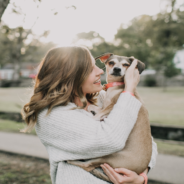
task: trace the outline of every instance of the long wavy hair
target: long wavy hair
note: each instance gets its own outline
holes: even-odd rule
[[[50,113],[53,107],[61,105],[62,106],[66,106],[70,102],[74,102],[75,97],[78,96],[83,104],[83,107],[76,107],[82,109],[87,106],[87,101],[92,104],[96,104],[96,98],[93,98],[98,94],[95,93],[84,95],[82,89],[82,85],[85,80],[91,72],[92,68],[92,61],[91,54],[87,48],[79,46],[73,46],[69,47],[61,47],[52,49],[48,52],[39,65],[39,69],[38,74],[35,79],[34,88],[34,93],[30,99],[29,103],[25,104],[22,110],[22,116],[28,126],[21,132],[26,132],[31,130],[35,125],[37,120],[38,114],[41,110],[47,107],[48,108],[47,115]]]

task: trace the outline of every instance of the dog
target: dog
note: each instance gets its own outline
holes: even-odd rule
[[[123,150],[117,152],[103,157],[88,160],[78,161],[66,161],[69,163],[78,166],[91,173],[97,177],[106,181],[111,182],[109,178],[105,174],[102,170],[95,168],[99,168],[101,164],[107,163],[114,168],[125,168],[133,171],[139,174],[146,170],[151,159],[152,149],[152,142],[150,126],[149,121],[148,112],[144,105],[136,90],[135,90],[134,94],[137,99],[142,102],[142,105],[138,114],[137,120],[130,134]],[[104,86],[104,90],[107,90],[105,99],[104,100],[103,107],[101,108],[94,105],[88,105],[88,111],[95,114],[94,119],[103,121],[104,118],[108,116],[114,105],[117,101],[120,95],[123,91],[125,86],[124,83],[124,76],[128,67],[129,67],[135,58],[133,57],[128,57],[115,55],[111,53],[106,53],[94,59],[100,59],[100,61],[104,63],[106,67],[107,80],[107,84]],[[138,60],[137,68],[138,68],[140,75],[145,68],[144,63]]]

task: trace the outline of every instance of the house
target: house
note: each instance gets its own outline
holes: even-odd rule
[[[23,78],[34,78],[34,77],[37,73],[39,63],[22,63],[20,66],[21,70],[20,68],[21,76]]]
[[[173,60],[175,64],[176,68],[182,69],[181,70],[182,74],[184,74],[184,49],[177,51],[175,55]]]
[[[19,80],[19,76],[18,72],[15,71],[14,66],[14,65],[10,63],[8,64],[7,64],[3,67],[0,69],[0,80],[9,80],[7,81],[15,80]]]
[[[38,68],[39,63],[22,63],[17,67],[19,68],[15,69],[16,68],[14,64],[12,63],[7,63],[9,64],[5,64],[0,70],[0,87],[8,87],[13,86],[15,87],[20,86],[24,83],[28,85],[31,83],[32,80],[30,79],[34,79],[37,74]],[[28,82],[29,80],[30,82]]]
[[[5,65],[0,69],[0,80],[19,80],[21,78],[34,78],[34,77],[37,73],[38,65],[40,64],[36,63],[21,63],[19,67],[21,68],[19,70],[15,70],[14,64],[10,63],[9,63]]]

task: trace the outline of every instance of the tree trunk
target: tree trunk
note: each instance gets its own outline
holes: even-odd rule
[[[164,76],[163,91],[164,92],[168,91],[167,90],[167,77]]]
[[[4,12],[8,5],[10,0],[0,0],[0,21],[1,23],[1,19]]]

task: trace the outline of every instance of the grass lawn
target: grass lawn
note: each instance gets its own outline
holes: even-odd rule
[[[184,126],[184,87],[168,87],[166,92],[163,92],[163,88],[153,87],[138,87],[138,91],[148,109],[151,123],[154,124],[156,123],[166,125],[175,125]],[[21,109],[24,104],[28,102],[31,95],[31,89],[25,88],[0,88],[0,111],[7,111],[20,112]]]
[[[51,182],[49,172],[49,162],[45,160],[43,160],[22,156],[11,154],[7,154],[0,152],[0,183],[3,184],[51,184]],[[148,181],[148,184],[163,184],[165,183],[154,181]]]
[[[18,112],[20,112],[20,111],[24,104],[26,104],[31,96],[32,92],[31,93],[31,88],[0,88],[0,111]]]
[[[164,154],[175,155],[184,157],[184,145],[180,145],[172,143],[168,141],[169,142],[165,141],[167,142],[160,140],[155,140],[155,141],[157,144],[158,152]]]
[[[11,132],[12,132],[20,133],[20,129],[21,130],[25,128],[25,123],[22,123],[9,120],[4,120],[0,119],[0,131]],[[31,133],[30,131],[30,134],[36,135],[35,129],[34,131],[33,129]]]
[[[167,91],[163,93],[163,89],[154,87],[155,88],[142,87],[138,87],[138,91],[144,102],[148,110],[151,123],[152,124],[172,125],[176,125],[183,126],[184,128],[184,87],[168,87]]]
[[[50,176],[49,173],[49,163],[48,161],[22,156],[7,154],[0,152],[0,183],[3,184],[51,184]]]

